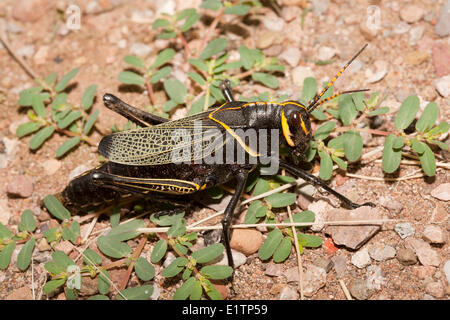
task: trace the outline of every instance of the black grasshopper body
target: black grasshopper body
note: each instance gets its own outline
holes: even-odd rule
[[[235,179],[236,183],[235,192],[226,208],[222,222],[223,228],[223,239],[226,249],[229,265],[234,266],[229,245],[231,220],[235,209],[246,184],[248,173],[261,163],[266,164],[269,159],[292,174],[326,190],[336,196],[348,207],[355,208],[360,206],[332,189],[320,179],[300,169],[294,164],[279,159],[278,154],[272,152],[274,142],[285,144],[294,158],[303,157],[306,151],[312,135],[309,114],[316,106],[341,94],[360,90],[341,92],[326,99],[320,100],[326,91],[362,50],[343,67],[323,91],[314,98],[308,106],[292,101],[281,103],[250,102],[234,101],[228,82],[223,82],[221,88],[226,101],[223,105],[196,115],[172,121],[161,118],[132,107],[110,94],[106,94],[103,98],[105,105],[144,128],[112,134],[103,138],[99,145],[99,153],[109,160],[106,163],[81,175],[70,182],[59,197],[66,206],[77,208],[85,208],[132,195],[137,195],[151,199],[164,197],[173,198],[185,198],[194,193]],[[251,129],[257,136],[253,141],[248,133]],[[374,206],[371,202],[362,204]]]

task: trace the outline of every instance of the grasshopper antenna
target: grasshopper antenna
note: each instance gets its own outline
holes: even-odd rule
[[[368,45],[369,44],[365,44],[339,71],[335,76],[327,85],[322,91],[321,93],[315,96],[311,102],[307,107],[308,113],[311,113],[315,108],[321,104],[334,98],[342,94],[356,92],[367,91],[370,89],[364,89],[345,91],[339,92],[332,96],[322,101],[319,100],[340,76],[344,71],[362,52]]]

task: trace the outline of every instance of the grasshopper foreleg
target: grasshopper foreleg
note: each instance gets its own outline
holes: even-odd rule
[[[368,206],[375,207],[375,204],[371,202],[367,202],[362,204],[358,204],[353,202],[349,199],[343,195],[337,192],[331,188],[323,181],[319,178],[304,171],[284,161],[280,161],[280,166],[295,175],[307,181],[315,186],[319,186],[321,187],[335,196],[345,204],[349,207],[353,209],[363,206]]]

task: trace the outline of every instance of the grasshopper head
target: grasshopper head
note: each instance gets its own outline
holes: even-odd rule
[[[309,146],[309,142],[311,138],[311,126],[309,114],[306,107],[296,101],[291,103],[287,103],[283,106],[281,117],[282,132],[288,146],[291,150],[294,156],[304,158],[306,152]]]

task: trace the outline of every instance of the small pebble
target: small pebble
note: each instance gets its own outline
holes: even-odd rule
[[[360,269],[364,268],[371,264],[371,261],[367,247],[362,249],[359,250],[359,251],[352,255],[351,261],[353,265]]]
[[[303,275],[303,287],[305,296],[310,297],[316,294],[319,289],[325,286],[327,274],[323,268],[310,264],[305,264],[306,271]]]
[[[360,23],[359,28],[361,33],[367,41],[371,41],[375,39],[379,32],[380,28],[375,28],[374,26],[368,25],[367,21],[365,20],[364,20]]]
[[[2,199],[0,199],[0,223],[2,223],[4,225],[8,225],[9,220],[11,216],[11,214],[6,200]]]
[[[314,223],[311,227],[311,230],[315,232],[319,232],[324,228],[325,224],[325,219],[324,217],[325,213],[332,209],[333,209],[330,204],[326,201],[322,200],[320,200],[310,204],[307,209],[315,213],[315,218]]]
[[[404,59],[403,61],[408,64],[415,65],[419,65],[429,60],[430,58],[429,52],[418,50],[407,53],[404,57]]]
[[[297,66],[300,60],[301,53],[299,49],[295,47],[290,46],[284,51],[283,51],[279,57],[281,59],[286,61],[289,65],[293,67]]]
[[[371,258],[377,261],[385,261],[394,258],[396,253],[395,249],[391,246],[387,245],[371,245],[368,250]]]
[[[429,244],[423,240],[410,237],[405,240],[405,247],[414,250],[421,264],[425,266],[432,266],[436,267],[440,265],[441,261],[441,257],[435,250],[431,248],[430,244]]]
[[[322,257],[317,257],[313,262],[314,265],[321,268],[325,270],[326,273],[328,273],[331,269],[333,266],[333,261],[330,259]]]
[[[406,238],[414,235],[415,234],[415,230],[409,222],[405,222],[407,223],[400,223],[395,225],[394,228],[394,229],[397,233],[402,239],[406,239]]]
[[[443,270],[445,274],[447,280],[447,284],[448,282],[450,285],[450,260],[447,260],[444,265]]]
[[[409,4],[402,8],[400,12],[400,16],[402,20],[408,23],[413,23],[417,22],[422,18],[424,14],[424,10],[421,7],[414,4]]]
[[[396,256],[397,260],[402,264],[407,266],[410,265],[416,264],[418,260],[413,250],[405,248],[402,248],[397,251]]]
[[[50,48],[49,46],[41,46],[36,53],[33,58],[34,61],[36,65],[42,65],[46,63],[47,61],[48,55]]]
[[[27,285],[20,288],[15,289],[10,293],[6,296],[6,300],[31,300],[33,299],[32,292],[29,286]]]
[[[411,29],[411,26],[407,23],[403,21],[401,21],[394,27],[393,32],[394,34],[398,35],[406,33]]]
[[[376,265],[369,265],[366,270],[366,274],[368,275],[367,280],[367,285],[369,289],[371,289],[380,290],[383,285],[385,284],[386,280],[385,275],[383,271],[380,266]]]
[[[412,266],[411,269],[411,274],[418,278],[419,279],[426,279],[432,277],[436,271],[436,268],[431,266]]]
[[[379,204],[391,211],[395,214],[399,214],[403,209],[403,205],[399,202],[393,199],[388,196],[381,196],[379,199]]]
[[[336,53],[336,49],[329,47],[325,46],[321,46],[319,50],[318,57],[317,55],[318,60],[320,60],[324,61],[332,59],[334,57]]]
[[[368,289],[366,281],[362,279],[355,279],[351,281],[349,288],[350,293],[355,299],[360,300],[367,300],[373,293],[373,291]]]
[[[373,70],[367,69],[365,73],[367,80],[367,82],[371,83],[375,83],[382,80],[386,75],[387,73],[388,62],[381,60],[376,60],[374,64],[376,68],[375,72],[371,71]]]
[[[143,43],[132,43],[130,47],[130,53],[137,56],[144,57],[150,54],[153,50],[154,49],[150,46]]]
[[[269,276],[276,277],[280,276],[283,274],[282,265],[280,264],[269,262],[271,263],[268,263],[265,270],[265,274]]]
[[[40,239],[37,243],[37,247],[39,251],[50,251],[51,249],[51,248],[46,239],[44,238]]]
[[[52,175],[56,173],[61,167],[61,161],[54,159],[50,159],[45,161],[42,163],[42,166],[46,175]]]
[[[432,47],[432,55],[433,63],[435,70],[437,78],[438,77],[446,76],[450,74],[450,64],[447,62],[450,61],[450,45],[445,43],[434,43]]]
[[[161,293],[161,287],[156,283],[154,283],[153,288],[153,292],[151,296],[150,295],[150,300],[158,300],[159,297]]]
[[[331,0],[312,0],[313,11],[314,15],[318,17],[325,13],[328,9],[328,8],[330,1]]]
[[[310,67],[298,66],[292,70],[292,75],[291,73],[293,83],[295,86],[299,86],[302,87],[303,85],[304,80],[308,77],[314,77],[314,73]]]
[[[282,289],[280,293],[279,300],[297,300],[299,299],[299,295],[297,291],[298,290],[291,287],[292,286],[287,285]]]
[[[425,290],[426,292],[436,298],[443,298],[445,294],[445,290],[441,282],[431,282],[426,285]]]
[[[247,262],[247,257],[242,253],[232,249],[231,251],[234,264],[234,268],[238,268],[239,267]],[[213,264],[218,265],[228,265],[228,260],[227,255],[225,252],[221,255],[221,259],[218,261],[214,263],[214,261],[213,260]]]
[[[450,199],[450,183],[443,183],[431,191],[431,195],[436,198],[443,201],[449,201]],[[450,81],[450,75],[448,80]]]
[[[82,279],[82,283],[81,287],[79,291],[80,296],[90,296],[95,295],[98,291],[98,278],[84,277]]]
[[[334,270],[335,268],[337,278],[342,278],[347,272],[347,260],[345,255],[339,255],[331,258],[332,262],[333,260]]]
[[[17,54],[20,56],[24,57],[29,58],[33,56],[35,52],[34,46],[32,45],[26,45],[24,46],[23,46],[17,50]]]
[[[70,241],[64,240],[60,242],[55,246],[55,250],[59,250],[64,252],[67,255],[69,255],[72,251],[74,248],[74,246]]]
[[[425,29],[424,26],[418,26],[411,28],[411,29],[409,33],[409,45],[411,45],[412,46],[417,44],[422,37]]]
[[[260,33],[256,40],[256,47],[260,49],[264,49],[268,48],[274,44],[276,44],[280,38],[280,33],[276,32],[267,31],[265,32]]]
[[[18,175],[20,176],[16,176],[12,182],[8,184],[7,189],[7,193],[12,196],[24,198],[29,198],[32,194],[34,189],[32,180],[27,176],[23,175]]]
[[[438,226],[434,225],[429,225],[425,227],[423,234],[423,239],[428,242],[434,244],[443,244],[446,242],[446,238],[444,233],[442,229]]]
[[[167,254],[163,264],[163,267],[168,267],[172,262],[172,261],[176,259],[176,257],[173,253],[169,251]]]
[[[281,11],[281,15],[286,22],[289,22],[293,20],[297,17],[301,16],[301,10],[298,6],[292,5],[293,6],[285,5],[287,6],[283,6]]]
[[[267,16],[262,20],[265,27],[267,29],[271,31],[278,32],[282,31],[285,25],[285,21],[274,14],[272,15]]]
[[[256,252],[257,252],[263,241],[263,237],[261,232],[256,230],[248,229],[237,229],[233,231],[233,233],[230,242],[230,247],[248,256]]]
[[[436,24],[434,29],[436,34],[441,37],[445,37],[449,35],[450,35],[450,0],[447,0],[445,4],[441,7],[439,17]]]
[[[20,0],[13,2],[14,4],[12,14],[14,19],[24,22],[34,22],[40,19],[47,12],[48,8],[48,0]]]

